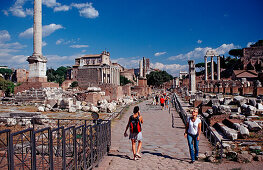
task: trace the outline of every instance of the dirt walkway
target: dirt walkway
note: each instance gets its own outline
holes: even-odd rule
[[[128,138],[124,138],[123,134],[129,117],[132,113],[134,107],[130,107],[127,113],[123,115],[121,119],[113,121],[112,134],[112,145],[111,150],[108,156],[106,156],[97,169],[108,169],[113,170],[122,169],[143,169],[141,170],[150,169],[231,169],[235,168],[250,169],[261,169],[263,165],[259,163],[249,164],[242,164],[242,165],[235,163],[214,164],[202,161],[198,161],[193,164],[189,164],[190,158],[187,142],[183,135],[184,131],[184,125],[178,114],[175,114],[174,128],[172,128],[172,117],[167,110],[160,110],[160,106],[154,106],[150,105],[150,101],[146,101],[139,104],[140,110],[144,120],[144,123],[142,127],[143,143],[141,152],[142,158],[136,161],[132,160],[133,157],[131,147],[131,143]],[[204,153],[211,150],[210,145],[202,134],[200,141],[200,153]]]

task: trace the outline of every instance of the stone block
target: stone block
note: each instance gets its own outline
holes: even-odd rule
[[[243,154],[238,154],[237,157],[237,162],[242,163],[248,163],[252,161],[253,160],[253,156],[250,154],[247,153]]]
[[[248,129],[252,131],[258,131],[262,129],[256,122],[252,121],[244,121],[245,124],[248,125]]]

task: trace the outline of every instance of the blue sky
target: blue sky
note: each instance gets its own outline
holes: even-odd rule
[[[245,48],[250,44],[263,38],[263,0],[189,0],[185,1],[181,0],[89,0],[43,0],[43,53],[48,59],[47,67],[56,68],[61,65],[70,66],[74,64],[74,59],[85,54],[98,54],[107,49],[111,54],[111,61],[119,63],[128,68],[137,68],[139,60],[143,57],[150,58],[152,67],[166,70],[171,74],[175,76],[178,72],[187,70],[187,60],[192,59],[197,63],[203,61],[203,56],[208,49],[216,49],[219,54],[227,54],[230,49],[237,48]],[[33,53],[33,42],[32,33],[33,19],[33,0],[0,0],[0,65],[6,65],[12,68],[27,68],[28,64],[25,59]]]

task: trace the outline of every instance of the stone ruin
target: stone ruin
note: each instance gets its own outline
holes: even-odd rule
[[[14,102],[18,105],[24,105],[33,104],[38,106],[38,111],[43,112],[51,111],[55,112],[60,111],[67,111],[71,113],[79,111],[90,112],[104,112],[111,113],[115,111],[117,105],[125,105],[133,102],[133,98],[128,96],[114,100],[110,102],[109,97],[105,96],[105,92],[101,91],[101,88],[97,87],[88,87],[87,90],[81,91],[74,90],[70,91],[64,91],[60,88],[50,88],[36,89],[32,88],[32,89],[17,93],[14,98],[13,104]]]

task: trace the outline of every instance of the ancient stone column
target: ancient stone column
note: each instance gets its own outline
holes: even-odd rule
[[[34,40],[33,44],[34,50],[33,55],[42,55],[42,0],[35,0],[34,3],[34,25],[33,32],[34,30],[33,38]]]
[[[33,36],[33,49],[34,47],[33,55],[28,57],[27,61],[29,62],[29,76],[28,81],[31,82],[47,82],[46,71],[46,64],[47,60],[42,54],[42,0],[34,0],[34,17]]]
[[[217,56],[217,79],[219,82],[220,78],[220,56]]]
[[[143,77],[143,63],[140,59],[139,64],[140,73],[139,71],[139,77]]]
[[[207,56],[204,57],[205,63],[205,81],[209,80],[208,79],[208,75],[207,62]]]
[[[189,92],[190,90],[192,94],[196,92],[196,85],[195,70],[195,65],[193,60],[188,60],[189,68]]]
[[[103,78],[103,68],[101,66],[101,79],[102,85],[104,83]]]
[[[143,59],[143,77],[146,78],[146,61],[144,56]]]
[[[214,80],[214,67],[213,56],[211,56],[211,80]]]

